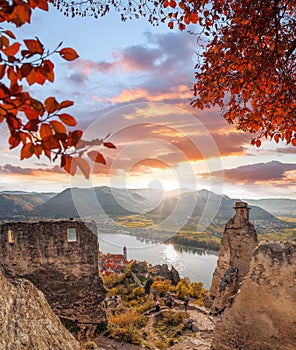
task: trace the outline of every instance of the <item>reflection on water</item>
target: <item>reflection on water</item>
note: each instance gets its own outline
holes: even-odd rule
[[[174,266],[182,277],[186,276],[190,278],[191,281],[202,281],[206,289],[210,287],[212,277],[217,261],[217,255],[200,249],[193,249],[185,247],[178,247],[161,243],[156,243],[146,239],[138,239],[138,237],[121,234],[99,234],[99,238],[100,250],[105,253],[122,254],[123,245],[127,247],[128,260],[146,261],[154,265],[159,264],[166,264],[171,267]]]
[[[186,252],[191,253],[194,255],[195,254],[202,256],[207,254],[207,251],[203,249],[187,247],[185,246],[174,246],[175,250],[182,252]],[[211,253],[215,254],[214,252]]]

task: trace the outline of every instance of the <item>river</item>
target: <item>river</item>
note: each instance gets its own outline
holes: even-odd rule
[[[218,256],[216,254],[208,252],[204,250],[181,247],[176,247],[170,244],[156,243],[125,234],[101,234],[99,236],[99,240],[100,250],[105,253],[122,254],[123,246],[126,246],[127,250],[127,256],[128,260],[146,261],[152,265],[161,264],[166,264],[171,267],[174,266],[179,273],[181,277],[189,277],[191,281],[201,281],[207,290],[210,286],[213,273],[216,266]]]

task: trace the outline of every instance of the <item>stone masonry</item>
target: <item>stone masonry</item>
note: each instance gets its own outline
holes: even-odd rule
[[[212,283],[209,294],[209,298],[207,302],[207,306],[211,307],[211,312],[215,314],[219,313],[224,310],[227,305],[231,303],[233,298],[236,293],[243,278],[248,274],[253,251],[256,247],[258,243],[257,236],[254,226],[249,221],[249,209],[246,202],[237,202],[234,208],[236,212],[235,215],[226,225],[221,243],[217,265],[213,277]]]
[[[51,221],[25,222],[5,222],[0,225],[0,263],[6,276],[16,278],[26,278],[45,294],[46,298],[56,315],[63,319],[77,322],[81,324],[105,324],[106,316],[100,304],[105,297],[106,292],[98,272],[98,242],[95,223],[87,223],[77,220],[55,220]]]

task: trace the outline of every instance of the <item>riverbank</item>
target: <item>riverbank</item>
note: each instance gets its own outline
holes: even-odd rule
[[[126,246],[127,250],[127,256],[128,260],[147,261],[147,263],[154,265],[163,264],[167,264],[169,267],[174,266],[179,273],[181,277],[189,277],[191,281],[197,282],[201,281],[207,289],[210,287],[212,276],[216,266],[218,255],[216,253],[206,250],[187,247],[176,247],[170,243],[153,242],[145,239],[141,239],[136,236],[121,234],[99,234],[99,242],[100,250],[104,253],[119,254],[123,254],[123,247]]]

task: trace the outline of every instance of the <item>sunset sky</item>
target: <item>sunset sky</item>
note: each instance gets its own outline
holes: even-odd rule
[[[122,23],[118,14],[111,14],[102,19],[84,18],[68,19],[51,7],[49,13],[35,11],[31,25],[26,25],[17,32],[22,38],[27,39],[37,36],[47,48],[54,48],[63,40],[63,47],[74,47],[81,58],[69,63],[56,56],[52,58],[55,65],[55,83],[32,87],[31,90],[40,101],[49,96],[54,96],[60,101],[70,99],[76,104],[68,110],[78,120],[78,127],[85,130],[85,138],[102,138],[111,132],[110,141],[116,144],[117,150],[102,149],[107,160],[108,165],[98,165],[92,169],[92,176],[88,182],[79,174],[72,178],[61,170],[58,163],[51,163],[45,158],[19,161],[19,149],[9,151],[7,141],[7,130],[3,124],[0,129],[1,139],[0,190],[16,190],[54,192],[73,186],[84,187],[105,185],[136,188],[151,186],[168,190],[179,188],[201,189],[205,188],[237,198],[285,197],[296,198],[296,169],[295,148],[281,143],[277,145],[266,140],[260,149],[250,146],[251,135],[239,132],[225,122],[217,108],[200,112],[190,107],[191,85],[194,80],[195,52],[197,48],[194,35],[176,30],[169,30],[165,24],[160,27],[153,27],[143,20]]]

